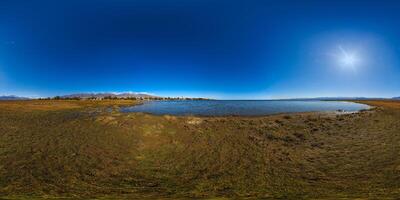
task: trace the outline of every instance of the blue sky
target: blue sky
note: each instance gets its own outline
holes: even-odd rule
[[[146,0],[139,0],[33,1],[3,0],[0,4],[0,94],[7,95],[11,94],[38,97],[80,92],[120,92],[127,91],[146,92],[167,96],[195,96],[230,99],[254,99],[331,96],[351,96],[384,97],[400,96],[400,11],[400,1],[314,1],[310,0],[272,1]]]

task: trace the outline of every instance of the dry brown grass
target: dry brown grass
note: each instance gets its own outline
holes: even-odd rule
[[[20,102],[0,102],[0,196],[24,198],[58,197],[91,198],[97,197],[108,198],[187,198],[238,197],[296,199],[395,199],[400,196],[400,117],[399,102],[364,102],[378,107],[373,110],[349,115],[336,115],[317,113],[282,115],[259,117],[206,117],[198,118],[190,117],[156,116],[141,114],[124,114],[116,112],[97,112],[99,106],[126,105],[127,102],[110,101],[97,103],[80,101],[22,101]]]
[[[0,109],[5,110],[21,112],[40,111],[52,111],[59,110],[72,109],[92,107],[97,107],[118,106],[122,106],[133,105],[138,103],[138,101],[130,100],[103,100],[99,101],[95,100],[28,100],[24,101],[0,101]]]
[[[365,100],[363,101],[355,101],[357,102],[364,103],[373,106],[383,107],[388,108],[400,109],[400,100],[387,100],[371,101]]]

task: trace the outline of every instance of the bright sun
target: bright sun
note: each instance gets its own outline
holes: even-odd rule
[[[340,46],[339,47],[340,51],[340,55],[338,56],[340,64],[344,67],[348,67],[354,69],[356,65],[359,61],[359,60],[355,52],[350,52],[346,50]]]

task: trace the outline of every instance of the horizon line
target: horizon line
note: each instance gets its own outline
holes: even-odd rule
[[[159,96],[153,93],[145,92],[136,92],[128,91],[126,92],[87,92],[71,93],[62,95],[46,96],[24,96],[9,94],[4,94],[0,95],[0,97],[8,97],[25,98],[33,100],[37,99],[48,98],[53,98],[58,96],[60,97],[77,94],[106,94],[108,93],[116,95],[125,94],[133,94],[140,95],[140,94],[163,98],[201,98],[213,100],[240,100],[244,101],[246,100],[250,101],[252,100],[257,101],[257,100],[261,101],[266,100],[293,100],[316,99],[369,99],[395,99],[400,97],[400,95],[398,96],[387,97],[367,96],[325,96],[303,97],[299,97],[277,98],[216,98],[202,97],[198,96],[198,97],[180,95],[180,96],[175,95],[171,96]]]

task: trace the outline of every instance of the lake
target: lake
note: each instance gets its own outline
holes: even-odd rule
[[[336,111],[340,110],[348,112],[358,111],[364,109],[369,109],[368,105],[349,102],[335,101],[306,101],[262,100],[179,100],[177,101],[152,101],[144,102],[143,104],[134,106],[121,108],[121,112],[140,112],[158,115],[177,115],[182,116],[186,115],[205,116],[227,116],[231,115],[248,116],[256,116],[283,113],[303,112],[324,111]]]

